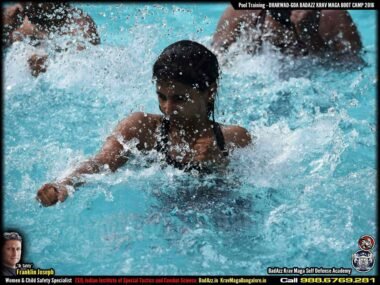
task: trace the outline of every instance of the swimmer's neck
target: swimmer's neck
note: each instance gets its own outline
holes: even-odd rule
[[[208,119],[206,120],[202,120],[186,121],[184,122],[172,120],[170,122],[170,132],[171,134],[175,134],[188,140],[200,137],[206,132],[210,132],[213,128],[214,123]]]

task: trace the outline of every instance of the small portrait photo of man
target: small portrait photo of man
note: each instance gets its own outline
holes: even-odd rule
[[[20,262],[21,258],[22,248],[22,237],[16,232],[4,232],[2,238],[2,266],[1,271],[3,276],[16,276],[16,265]]]

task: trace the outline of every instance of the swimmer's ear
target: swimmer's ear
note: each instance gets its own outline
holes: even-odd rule
[[[209,96],[213,98],[214,98],[217,90],[217,84],[216,82],[212,82],[214,83],[210,84],[208,91],[209,89]]]
[[[216,96],[217,87],[217,83],[215,82],[211,84],[210,85],[208,91],[208,98],[207,98],[209,103],[214,103]]]

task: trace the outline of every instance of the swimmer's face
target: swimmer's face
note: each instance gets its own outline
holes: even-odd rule
[[[202,91],[176,81],[169,82],[165,81],[157,81],[156,90],[158,97],[160,110],[164,115],[174,121],[190,121],[207,119],[208,103],[213,93],[209,90]]]
[[[21,241],[17,240],[7,240],[3,246],[2,251],[2,263],[8,267],[15,268],[16,264],[20,261],[21,257]]]

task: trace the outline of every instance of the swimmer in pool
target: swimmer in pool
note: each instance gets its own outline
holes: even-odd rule
[[[96,25],[90,16],[86,14],[80,9],[71,7],[70,4],[61,2],[25,2],[10,6],[3,10],[3,45],[7,47],[18,41],[26,40],[32,45],[36,46],[40,45],[43,40],[48,39],[50,34],[80,36],[86,41],[94,45],[100,44],[100,39],[96,29]],[[46,71],[46,65],[47,55],[41,55],[33,54],[28,60],[29,65],[33,75],[37,77],[39,73]],[[84,44],[80,42],[77,46],[78,50],[84,49]]]
[[[216,31],[213,37],[213,49],[218,53],[222,53],[228,50],[231,44],[237,41],[243,31],[252,37],[252,45],[248,47],[250,52],[257,53],[260,49],[263,42],[268,42],[285,54],[300,55],[316,55],[322,57],[328,57],[332,60],[337,60],[352,59],[361,62],[361,58],[358,55],[362,48],[361,40],[357,28],[348,12],[344,10],[259,10],[235,10],[231,5],[225,11],[218,23]]]
[[[153,77],[155,81],[159,105],[162,115],[150,114],[145,114],[141,112],[134,113],[120,122],[97,154],[92,158],[78,166],[72,173],[62,180],[44,185],[38,190],[37,198],[43,206],[51,206],[59,201],[63,202],[68,197],[68,190],[72,187],[76,187],[84,183],[83,175],[87,174],[98,173],[105,169],[115,171],[127,162],[129,151],[122,145],[137,139],[137,147],[141,152],[155,150],[159,152],[166,163],[185,171],[196,170],[200,172],[228,164],[227,155],[235,148],[245,147],[251,142],[251,138],[247,130],[239,126],[218,124],[214,118],[214,104],[217,92],[219,73],[219,65],[216,56],[204,46],[193,41],[183,40],[170,45],[163,51],[154,64],[153,69]]]

